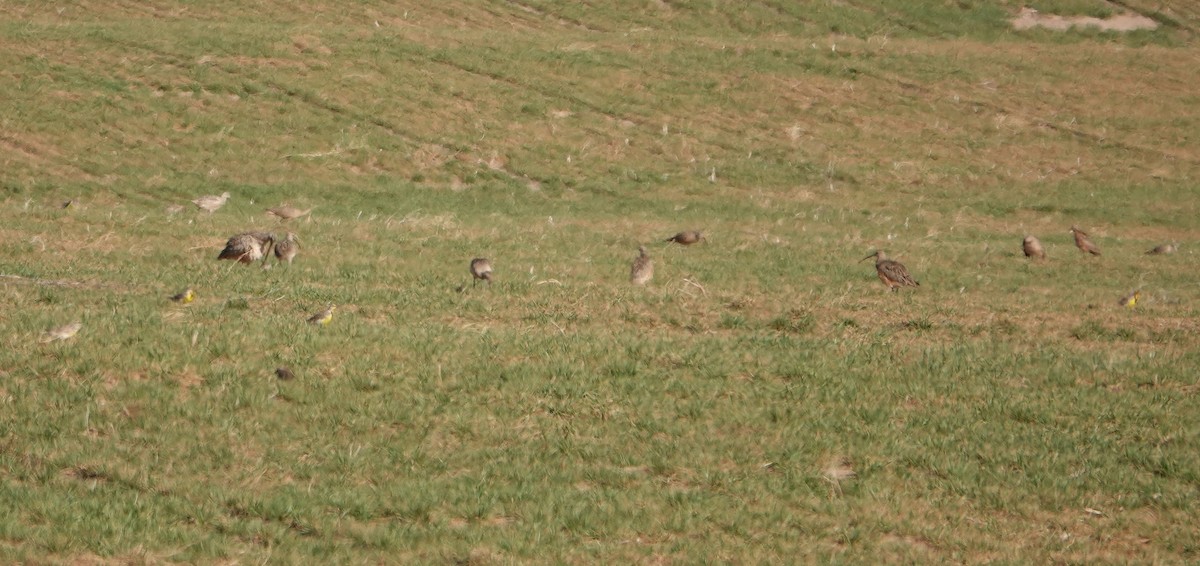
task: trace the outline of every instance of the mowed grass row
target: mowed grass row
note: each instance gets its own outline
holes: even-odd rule
[[[0,497],[11,513],[0,519],[0,553],[13,562],[696,562],[1193,561],[1197,481],[1195,219],[1194,97],[1185,78],[1195,57],[1186,25],[1137,36],[1009,34],[996,7],[915,18],[908,8],[854,3],[799,16],[768,2],[743,10],[630,6],[590,12],[533,3],[501,7],[453,2],[443,9],[364,3],[350,9],[263,4],[254,22],[233,17],[216,4],[179,12],[160,5],[51,13],[29,3],[3,30],[2,67],[15,84],[0,141],[6,152],[0,197]],[[303,248],[294,266],[265,270],[215,260],[228,235],[254,228],[299,233]],[[861,258],[879,247],[903,262],[923,285],[890,295]],[[642,243],[656,260],[656,278],[643,289],[628,285],[628,265]],[[262,210],[284,202],[315,209],[310,218],[280,226]],[[466,264],[474,256],[493,258],[497,283],[473,288]],[[1066,232],[1073,223],[1089,231],[1105,255],[1082,257]],[[187,199],[229,190],[234,198],[213,216],[194,210]],[[45,329],[78,319],[85,327],[69,342],[40,343]],[[709,241],[686,249],[661,242],[677,229],[704,229]],[[1047,244],[1050,261],[1031,264],[1018,251],[1028,232]],[[313,327],[303,320],[331,303],[340,306],[330,326]],[[1137,309],[1119,309],[1115,300],[1135,287],[1144,291]],[[1142,254],[1166,240],[1184,244],[1172,257]],[[198,300],[182,307],[165,298],[192,285]]]

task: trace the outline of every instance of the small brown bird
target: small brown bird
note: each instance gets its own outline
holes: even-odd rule
[[[283,380],[291,380],[295,378],[294,374],[289,368],[281,366],[275,369],[275,373],[278,379]]]
[[[218,196],[210,195],[199,197],[191,201],[194,204],[201,209],[206,211],[211,214],[223,206],[230,197],[230,193],[225,192]]]
[[[298,253],[299,249],[299,238],[294,233],[288,232],[283,240],[276,242],[274,246],[274,254],[279,263],[286,262],[290,265]]]
[[[484,280],[490,285],[492,282],[492,267],[489,259],[485,258],[473,258],[469,265],[469,271],[472,276],[473,287],[480,280]]]
[[[1134,290],[1129,294],[1122,297],[1118,302],[1119,305],[1131,309],[1135,307],[1140,297],[1140,290]]]
[[[44,343],[67,340],[76,335],[83,325],[79,320],[65,325],[48,330],[43,337],[41,341]]]
[[[689,246],[705,240],[701,232],[699,231],[682,231],[665,240],[665,242],[674,242],[685,246]]]
[[[653,259],[648,255],[644,246],[639,246],[639,256],[632,262],[630,272],[630,282],[635,285],[643,285],[647,283],[652,279],[654,271]]]
[[[1101,255],[1099,248],[1088,238],[1088,234],[1074,226],[1071,226],[1070,231],[1074,237],[1075,244],[1082,252],[1097,256]]]
[[[1024,238],[1023,243],[1024,256],[1037,259],[1046,259],[1046,253],[1041,243],[1035,236],[1030,235]]]
[[[916,287],[920,285],[915,279],[913,279],[904,265],[896,261],[888,259],[882,250],[878,250],[859,261],[862,261],[874,257],[876,261],[875,265],[879,279],[893,292],[903,286],[911,286]]]
[[[253,231],[238,234],[229,238],[225,247],[219,255],[217,259],[226,259],[248,264],[261,259],[265,265],[274,244],[274,237],[271,233]]]
[[[313,210],[311,208],[307,210],[303,210],[290,206],[285,205],[266,209],[267,213],[278,217],[281,221],[285,221],[299,218],[308,214]]]
[[[1174,243],[1168,243],[1159,245],[1147,251],[1145,255],[1162,255],[1171,254],[1178,250],[1178,244]]]

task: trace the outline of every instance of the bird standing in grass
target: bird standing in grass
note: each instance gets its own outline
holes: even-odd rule
[[[1177,251],[1177,244],[1173,243],[1168,243],[1159,245],[1147,251],[1145,255],[1162,255],[1171,254]]]
[[[336,305],[332,305],[324,310],[315,314],[308,318],[307,322],[316,325],[328,325],[332,320]]]
[[[1099,248],[1088,238],[1088,234],[1074,226],[1069,229],[1074,238],[1075,244],[1082,252],[1097,256],[1101,255]]]
[[[275,369],[275,373],[278,379],[283,380],[291,380],[295,378],[294,373],[290,369],[286,367],[280,366]]]
[[[1029,235],[1024,238],[1023,243],[1023,252],[1026,257],[1045,260],[1046,256],[1045,250],[1040,242],[1036,237]]]
[[[863,258],[860,262],[873,257],[877,259],[875,265],[878,277],[891,291],[895,292],[899,288],[905,286],[911,286],[916,287],[920,285],[909,273],[906,267],[902,264],[898,262],[887,258],[885,254],[882,250],[878,250]]]
[[[473,287],[480,280],[486,281],[490,285],[492,282],[492,266],[489,259],[485,258],[473,258],[469,265],[469,271],[472,276]]]
[[[685,246],[689,246],[699,242],[704,241],[704,237],[700,231],[682,231],[665,240],[665,242],[674,242]]]
[[[633,285],[643,285],[647,283],[652,279],[654,270],[653,260],[648,254],[644,246],[639,246],[639,256],[632,261],[630,272],[630,280]]]
[[[195,294],[193,289],[189,287],[185,289],[185,290],[170,297],[170,300],[178,303],[185,304],[191,303],[195,299]]]
[[[1140,290],[1134,290],[1134,291],[1122,297],[1118,302],[1119,305],[1131,309],[1135,307],[1140,297]]]
[[[312,209],[303,210],[286,205],[266,209],[267,213],[275,216],[281,220],[279,221],[286,221],[302,217],[310,213]]]
[[[201,209],[206,211],[211,214],[223,206],[230,197],[230,193],[225,192],[218,196],[210,195],[199,197],[191,201],[194,204]]]
[[[280,264],[285,261],[290,265],[298,253],[299,249],[299,238],[294,233],[288,232],[283,240],[274,244],[274,254]]]
[[[76,321],[71,323],[48,330],[45,334],[42,340],[43,343],[66,340],[72,338],[83,326],[81,321]]]
[[[265,265],[274,244],[274,235],[264,232],[245,232],[229,238],[225,247],[217,258],[237,261],[241,263],[250,263],[262,259]]]

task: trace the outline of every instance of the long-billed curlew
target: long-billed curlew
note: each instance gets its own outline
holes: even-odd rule
[[[1046,256],[1045,250],[1040,242],[1036,237],[1029,235],[1024,238],[1023,243],[1023,252],[1026,257],[1045,260]]]
[[[286,261],[289,266],[298,253],[299,249],[299,238],[294,233],[288,232],[284,239],[275,243],[274,248],[274,255],[280,263]]]
[[[1099,248],[1088,238],[1088,234],[1074,226],[1072,226],[1069,231],[1074,237],[1075,244],[1082,252],[1097,256],[1101,255]]]
[[[218,196],[210,195],[199,197],[191,201],[193,203],[199,208],[208,212],[211,214],[223,206],[230,197],[230,193],[225,192]]]
[[[313,209],[302,210],[288,205],[275,207],[266,209],[266,212],[277,217],[282,221],[292,220],[309,214]]]
[[[653,259],[648,255],[645,246],[639,246],[639,256],[632,262],[630,270],[630,282],[635,285],[643,285],[647,283],[652,279],[654,271]]]
[[[189,287],[182,291],[170,297],[170,300],[178,303],[185,304],[191,303],[195,299],[195,294],[193,289]]]
[[[905,286],[911,286],[916,287],[920,285],[909,273],[904,265],[896,261],[888,259],[882,250],[878,250],[863,258],[860,262],[873,257],[877,259],[875,265],[878,277],[891,291],[895,292],[899,288]]]
[[[688,246],[705,240],[701,232],[699,231],[682,231],[665,240],[665,242],[674,242],[686,246]]]
[[[1131,309],[1135,307],[1140,297],[1140,290],[1135,290],[1130,293],[1122,297],[1118,302],[1119,305]]]
[[[332,305],[325,309],[315,314],[308,318],[307,321],[309,324],[320,325],[328,325],[332,320],[334,312],[336,309],[336,305]]]
[[[1145,255],[1162,255],[1171,254],[1177,251],[1178,245],[1177,243],[1165,243],[1157,246],[1147,251]]]
[[[243,263],[251,263],[261,259],[266,265],[266,260],[269,256],[274,242],[274,237],[271,233],[253,231],[238,234],[229,238],[225,247],[219,255],[218,259],[234,260]]]
[[[79,320],[71,323],[48,330],[42,338],[43,343],[49,342],[67,340],[71,338],[79,332],[83,325]]]
[[[473,287],[480,280],[486,281],[490,285],[492,282],[492,266],[489,259],[485,258],[473,258],[469,265],[469,271],[472,276]]]

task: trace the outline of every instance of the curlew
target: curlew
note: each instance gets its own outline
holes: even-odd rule
[[[274,248],[274,254],[280,264],[285,261],[290,265],[299,251],[299,238],[294,233],[288,232],[284,239],[275,243]]]
[[[285,205],[266,209],[267,213],[275,216],[282,221],[292,220],[309,214],[313,209],[302,210],[291,206]]]
[[[1145,255],[1162,255],[1171,254],[1177,251],[1178,245],[1177,243],[1168,243],[1159,245],[1147,251]]]
[[[652,279],[654,270],[653,259],[648,255],[644,246],[639,246],[639,256],[632,262],[630,270],[630,282],[635,285],[643,285],[647,283]]]
[[[1082,252],[1097,256],[1101,255],[1099,248],[1088,238],[1088,234],[1074,226],[1072,226],[1069,231],[1074,237],[1075,244]]]
[[[211,214],[223,206],[230,197],[230,193],[225,192],[218,196],[211,195],[199,197],[191,201],[194,204],[199,208],[208,212]]]
[[[469,265],[469,271],[472,276],[473,287],[477,284],[479,280],[485,281],[490,285],[492,282],[492,266],[489,259],[485,258],[473,258]]]
[[[665,240],[665,242],[674,242],[685,246],[689,246],[706,240],[700,231],[682,231]]]
[[[861,261],[874,257],[876,261],[875,265],[878,277],[891,291],[895,292],[899,287],[908,286],[916,287],[920,285],[909,273],[906,267],[902,264],[898,262],[887,258],[885,254],[882,250],[878,250],[863,258]]]
[[[48,330],[42,338],[42,343],[67,340],[71,338],[77,334],[83,325],[79,320],[65,325]]]
[[[195,294],[193,289],[189,287],[182,291],[170,297],[170,300],[178,303],[185,304],[191,303],[195,299]]]
[[[332,320],[334,312],[336,309],[336,305],[332,305],[327,308],[313,315],[307,319],[307,323],[315,325],[328,325]]]
[[[1023,252],[1026,257],[1038,259],[1046,259],[1046,253],[1041,243],[1036,237],[1029,235],[1024,238],[1023,243]]]
[[[1119,305],[1131,309],[1135,307],[1140,297],[1140,289],[1133,291],[1127,295],[1123,296],[1118,302]]]
[[[253,231],[238,234],[229,238],[225,247],[219,255],[218,259],[234,260],[243,263],[251,263],[261,259],[265,265],[274,244],[274,237],[271,233]]]

